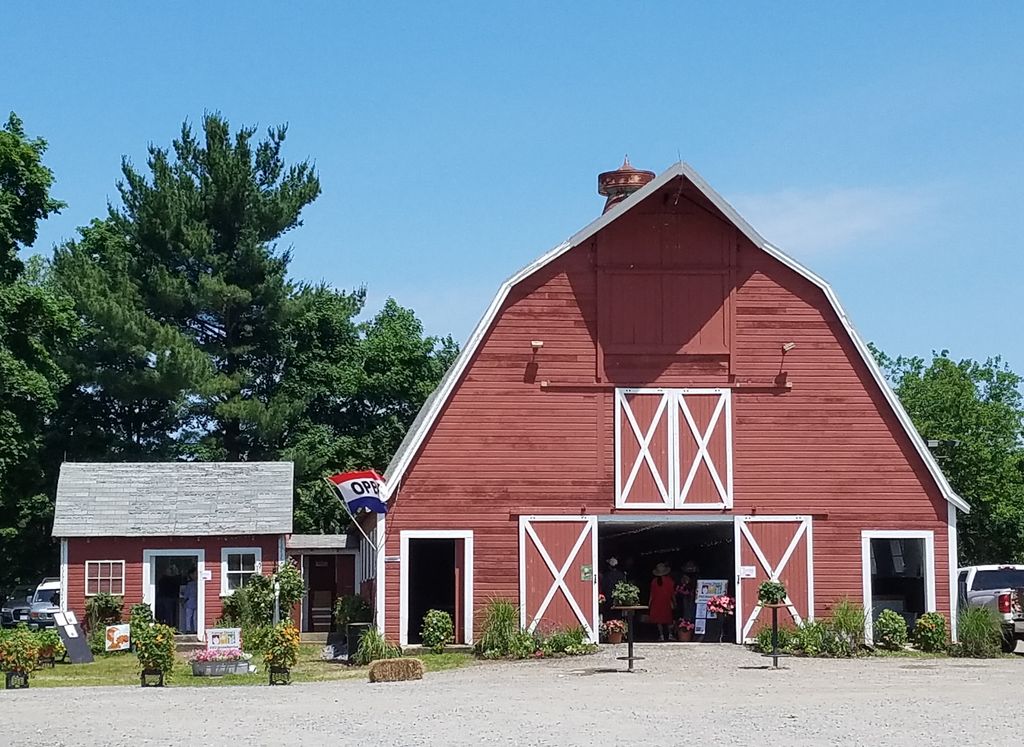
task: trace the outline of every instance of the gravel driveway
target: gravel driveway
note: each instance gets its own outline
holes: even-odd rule
[[[0,732],[28,745],[171,744],[233,745],[291,745],[324,743],[477,745],[483,743],[566,745],[645,743],[649,745],[863,745],[1003,745],[1016,743],[1020,728],[1020,692],[1024,663],[1018,658],[983,662],[927,659],[785,660],[786,670],[763,671],[763,659],[736,646],[690,644],[638,645],[646,671],[630,675],[617,671],[624,646],[582,659],[477,665],[460,670],[430,674],[421,682],[372,685],[362,681],[341,681],[278,687],[175,688],[171,689],[111,688],[44,689],[0,692]]]

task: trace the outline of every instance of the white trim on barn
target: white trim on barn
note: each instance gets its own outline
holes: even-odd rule
[[[204,577],[205,567],[205,549],[186,548],[188,549],[144,549],[142,555],[142,572],[143,602],[148,604],[155,617],[155,565],[153,561],[157,557],[168,557],[191,556],[196,557],[197,600],[197,629],[196,634],[197,640],[201,641],[205,640],[205,596],[206,582]]]
[[[413,539],[463,539],[463,633],[465,642],[473,643],[473,530],[402,530],[400,534],[400,634],[399,641],[401,646],[408,646],[409,603],[408,599],[409,585],[409,541]]]
[[[958,580],[958,543],[957,514],[954,505],[948,504],[948,547],[950,618],[950,635],[953,642],[958,642],[958,625],[959,603]]]
[[[60,584],[61,588],[59,609],[63,612],[68,612],[69,577],[68,558],[68,538],[61,538],[60,543]]]
[[[385,564],[386,536],[385,523],[386,519],[384,514],[379,514],[376,519],[373,536],[376,547],[375,605],[375,623],[377,628],[382,634],[386,634],[385,621],[386,621],[385,612],[386,607],[385,584],[386,568]]]
[[[865,612],[865,642],[870,645],[873,640],[873,622],[871,544],[871,539],[924,539],[925,604],[926,612],[936,611],[936,575],[934,541],[934,531],[928,530],[896,529],[898,530],[865,530],[861,531],[863,608]]]
[[[969,506],[952,488],[887,381],[870,351],[848,317],[832,287],[821,277],[765,240],[687,163],[678,162],[567,240],[522,269],[504,282],[435,392],[428,400],[387,470],[386,498],[391,498],[400,488],[402,479],[497,317],[505,300],[514,286],[573,248],[579,245],[677,177],[683,177],[693,184],[741,232],[756,246],[822,290],[854,346],[935,482],[948,502],[965,512],[970,510]]]

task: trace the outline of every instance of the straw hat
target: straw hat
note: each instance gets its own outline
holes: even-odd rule
[[[667,564],[663,562],[659,562],[654,568],[652,572],[653,576],[664,576],[669,574],[671,569]]]

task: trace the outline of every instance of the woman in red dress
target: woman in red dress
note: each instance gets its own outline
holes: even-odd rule
[[[671,635],[671,627],[674,621],[673,612],[673,604],[675,592],[675,584],[669,575],[671,570],[668,565],[663,562],[659,562],[652,571],[653,576],[650,587],[648,616],[651,623],[657,625],[660,641],[666,641],[666,634]]]

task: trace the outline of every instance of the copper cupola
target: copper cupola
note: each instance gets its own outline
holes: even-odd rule
[[[598,177],[598,193],[607,198],[603,212],[607,212],[610,208],[644,186],[655,178],[655,172],[633,168],[630,163],[627,154],[622,165],[616,170],[600,173]]]

